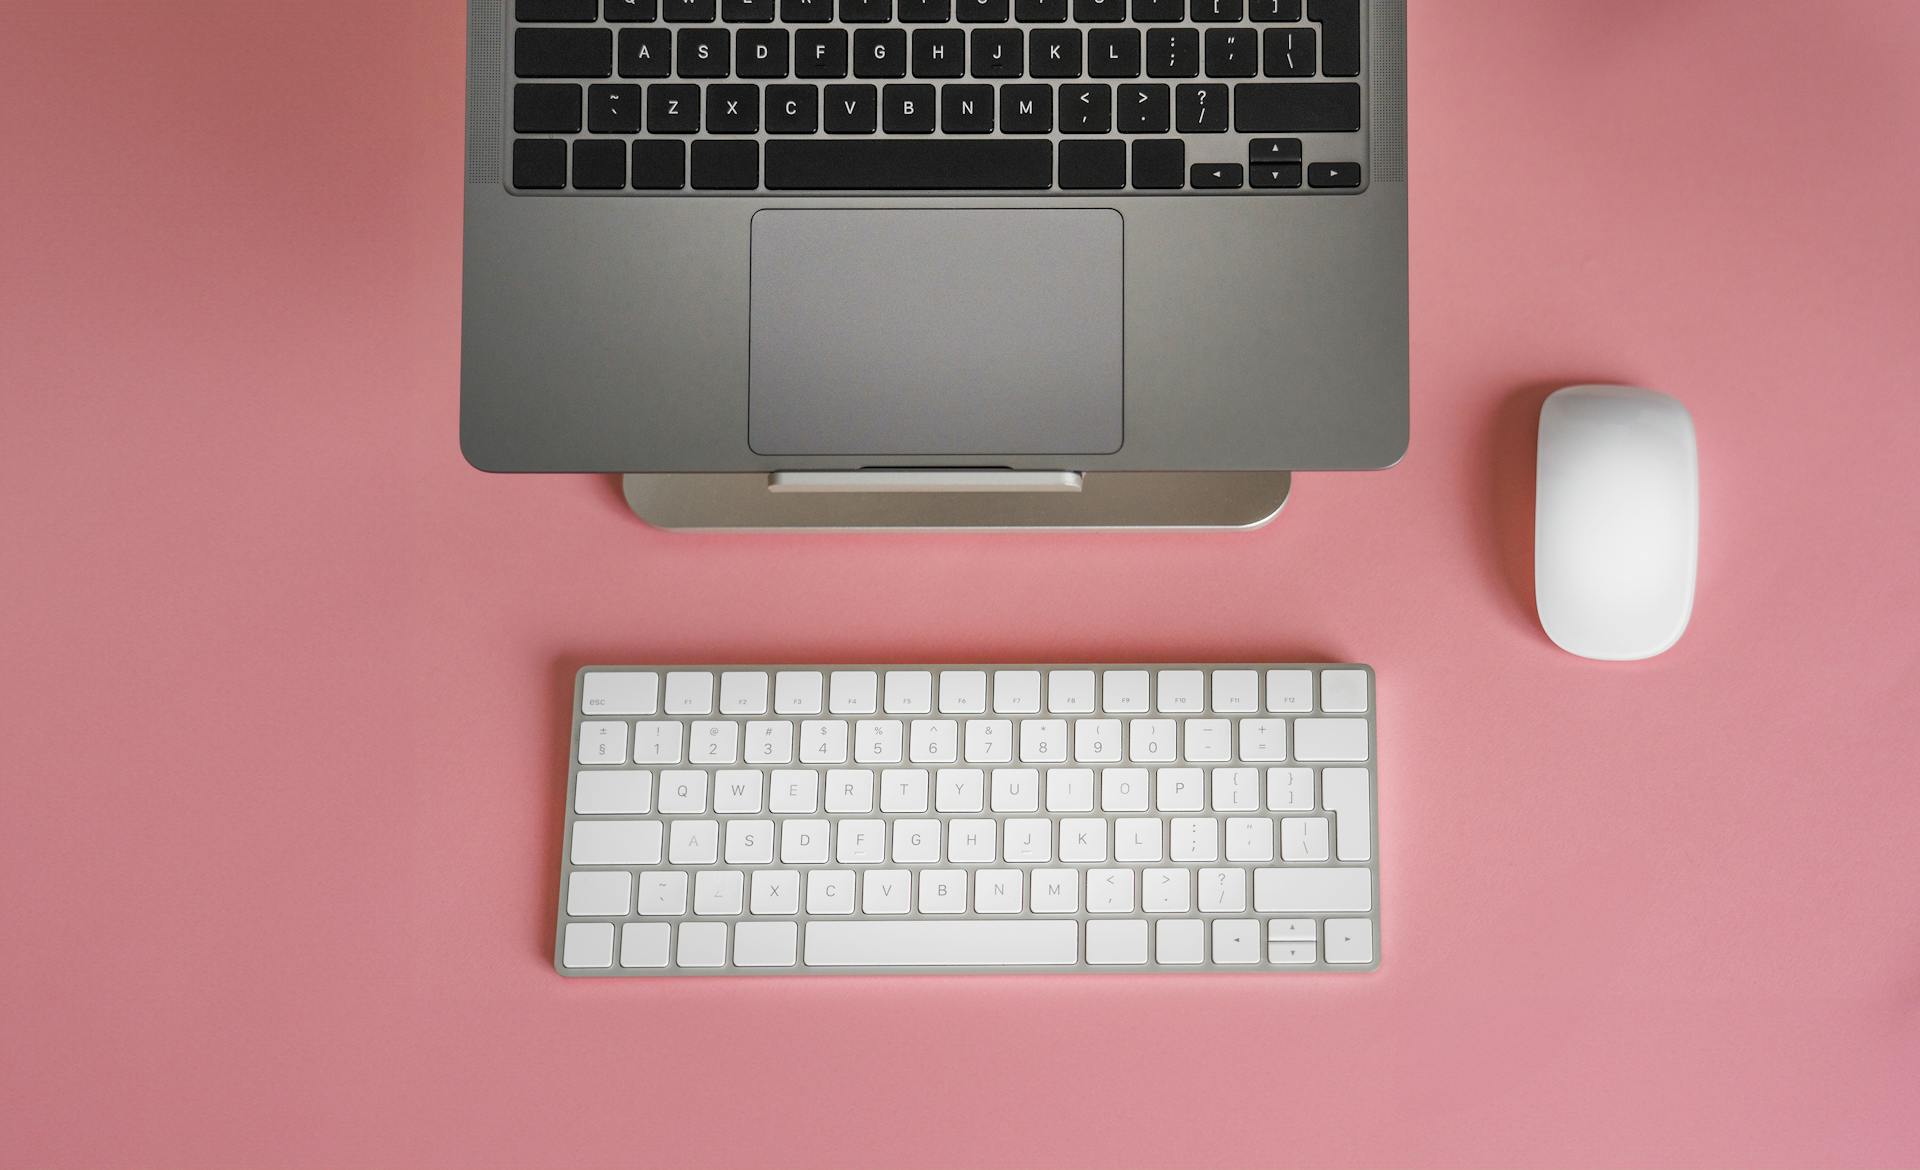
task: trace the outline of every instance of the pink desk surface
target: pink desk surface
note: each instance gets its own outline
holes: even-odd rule
[[[1886,3],[1465,1],[1413,5],[1414,447],[1392,473],[1304,477],[1283,520],[1251,536],[673,537],[633,523],[608,478],[494,478],[469,470],[456,449],[464,21],[451,0],[7,2],[0,3],[0,234],[0,1163],[8,1167],[1920,1166],[1920,291],[1920,6]],[[569,677],[586,660],[1360,659],[1381,674],[1385,965],[1376,976],[568,982],[550,970]],[[1585,665],[1546,642],[1529,606],[1530,419],[1546,390],[1583,379],[1648,383],[1684,397],[1702,432],[1707,530],[1698,618],[1677,651],[1645,666]]]

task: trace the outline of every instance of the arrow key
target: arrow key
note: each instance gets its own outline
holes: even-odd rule
[[[1251,168],[1251,185],[1256,188],[1281,189],[1296,189],[1302,186],[1302,166],[1298,163],[1272,164],[1256,163]]]
[[[1371,919],[1330,919],[1325,922],[1324,941],[1327,962],[1331,964],[1366,965],[1374,962],[1373,930]]]
[[[1262,941],[1260,923],[1250,920],[1215,920],[1212,924],[1213,960],[1214,964],[1241,965],[1257,964],[1260,960],[1260,950]]]
[[[1197,189],[1240,189],[1243,185],[1243,168],[1238,164],[1194,164],[1190,170],[1190,185]]]

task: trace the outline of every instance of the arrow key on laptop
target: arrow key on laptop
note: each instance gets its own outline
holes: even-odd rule
[[[1237,189],[1243,186],[1243,168],[1238,164],[1194,164],[1191,169],[1191,186],[1197,189]]]

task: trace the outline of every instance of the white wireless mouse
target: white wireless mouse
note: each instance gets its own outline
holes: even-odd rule
[[[1690,413],[1674,398],[1646,390],[1612,386],[1581,386],[1560,390],[1544,403],[1539,424],[1536,511],[1536,600],[1542,627],[1555,643],[1572,654],[1595,660],[1624,661],[1651,658],[1673,647],[1687,627],[1693,607],[1698,554],[1699,497],[1696,437]]]

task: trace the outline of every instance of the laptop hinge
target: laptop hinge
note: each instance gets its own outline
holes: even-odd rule
[[[776,471],[768,477],[768,491],[778,494],[902,494],[925,493],[955,494],[1024,493],[1079,493],[1083,487],[1083,474],[1072,471],[969,470],[936,468],[847,471]]]

